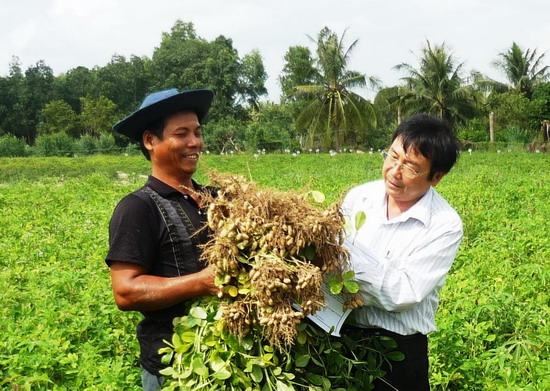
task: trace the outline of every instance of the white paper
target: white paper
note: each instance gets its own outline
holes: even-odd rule
[[[326,306],[321,309],[314,314],[308,316],[308,318],[318,326],[328,333],[330,331],[332,336],[340,337],[340,330],[344,323],[344,322],[351,312],[351,309],[344,310],[345,298],[342,294],[334,295],[330,293],[329,288],[324,282],[322,286],[324,294]],[[299,308],[298,304],[293,304],[298,310]]]

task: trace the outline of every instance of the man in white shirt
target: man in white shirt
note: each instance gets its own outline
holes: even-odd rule
[[[427,334],[435,329],[435,314],[439,300],[438,294],[456,255],[463,233],[461,219],[452,207],[433,189],[450,170],[458,158],[458,142],[449,128],[443,121],[425,114],[420,114],[408,118],[400,124],[394,134],[390,148],[383,153],[382,179],[355,187],[346,196],[342,205],[343,213],[353,221],[358,213],[364,213],[366,217],[365,223],[349,236],[345,244],[350,251],[352,268],[355,272],[364,306],[354,310],[356,325],[367,335],[382,335],[394,338],[406,359],[385,366],[386,375],[375,382],[375,390],[423,391],[429,390],[428,371]]]

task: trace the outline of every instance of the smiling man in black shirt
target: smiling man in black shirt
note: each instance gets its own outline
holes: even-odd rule
[[[200,194],[211,189],[202,187],[192,179],[203,145],[201,123],[211,104],[214,94],[209,90],[193,90],[181,92],[172,89],[153,93],[147,96],[139,109],[112,127],[117,131],[139,142],[144,155],[151,161],[152,173],[145,185],[121,200],[114,211],[109,227],[109,249],[106,259],[111,274],[112,286],[116,304],[123,311],[139,311],[145,316],[136,329],[141,351],[140,358],[144,391],[160,390],[163,380],[159,373],[164,366],[158,351],[173,334],[172,319],[184,315],[184,305],[186,300],[200,296],[217,294],[218,290],[214,283],[212,271],[199,261],[199,245],[207,241],[207,231],[201,229],[207,221]]]

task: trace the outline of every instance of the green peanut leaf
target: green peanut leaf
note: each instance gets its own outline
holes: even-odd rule
[[[330,292],[335,295],[340,294],[343,288],[344,284],[343,282],[335,282],[337,283],[330,284]]]
[[[355,276],[355,272],[353,270],[349,270],[344,273],[342,277],[345,280],[352,280]]]
[[[362,211],[360,211],[355,214],[355,230],[357,231],[362,227],[366,220],[366,214]]]
[[[262,358],[264,362],[269,364],[273,364],[271,360],[273,359],[274,355],[273,353],[265,353]]]
[[[207,317],[207,312],[201,307],[192,307],[189,314],[198,319],[206,319]]]
[[[227,364],[226,362],[217,355],[213,355],[209,363],[212,370],[215,372],[222,370]]]
[[[204,363],[202,357],[195,357],[192,362],[192,366],[193,372],[201,376],[206,377],[210,374],[209,373],[208,369]]]
[[[248,351],[252,349],[254,345],[254,341],[251,335],[246,335],[241,341],[241,345],[244,349]]]
[[[330,380],[325,377],[322,377],[322,387],[324,391],[330,391],[331,389],[331,384]]]
[[[186,331],[180,335],[181,341],[187,343],[194,343],[195,341],[196,333],[191,331]]]
[[[232,297],[236,297],[238,294],[238,288],[232,285],[227,285],[229,286],[225,286],[223,290],[227,293]]]
[[[312,197],[315,202],[319,203],[323,203],[325,200],[325,196],[322,192],[318,191],[310,191],[309,193]]]
[[[256,383],[261,383],[264,377],[262,369],[257,365],[253,365],[252,370],[250,373],[250,376],[252,380]]]
[[[290,385],[286,384],[279,380],[277,380],[276,385],[276,391],[295,391],[294,387]]]
[[[222,369],[218,371],[217,371],[212,374],[212,378],[213,377],[220,380],[225,380],[231,377],[232,373],[226,369]]]
[[[348,292],[354,294],[358,292],[360,288],[358,283],[354,281],[344,281],[344,283],[343,283],[345,287]]]
[[[312,373],[307,373],[306,376],[309,381],[314,385],[318,386],[322,386],[323,384],[323,377]]]
[[[308,354],[300,354],[302,355],[297,355],[295,359],[295,366],[300,368],[306,367],[308,364],[310,359],[310,355]]]
[[[166,377],[170,378],[171,377],[176,373],[173,367],[167,367],[159,371],[159,373]]]
[[[393,351],[385,354],[385,356],[389,359],[393,361],[402,361],[404,358],[404,354],[401,352],[397,351]]]
[[[173,334],[172,337],[172,344],[176,350],[179,346],[183,345],[182,344],[182,341],[179,335],[177,334]]]

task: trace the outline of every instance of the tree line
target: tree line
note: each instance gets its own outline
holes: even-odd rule
[[[108,64],[89,69],[81,65],[55,77],[51,68],[42,60],[22,71],[20,60],[15,56],[9,66],[9,75],[0,78],[0,138],[18,139],[28,145],[45,145],[54,137],[77,140],[87,145],[103,137],[104,145],[107,135],[117,147],[125,147],[129,140],[112,132],[111,125],[135,109],[149,92],[174,87],[179,89],[212,88],[217,95],[205,124],[205,143],[211,151],[337,149],[346,148],[363,149],[384,147],[401,118],[417,112],[427,112],[447,120],[465,143],[500,141],[519,143],[539,142],[543,146],[547,139],[541,139],[541,122],[550,119],[550,68],[543,63],[545,55],[531,49],[525,50],[515,43],[499,54],[492,65],[501,70],[507,78],[506,83],[495,81],[476,71],[467,72],[447,46],[426,41],[418,58],[419,64],[397,64],[395,68],[404,74],[399,85],[384,88],[377,78],[349,69],[348,63],[359,40],[347,45],[345,30],[340,36],[326,27],[311,39],[316,48],[314,52],[305,46],[291,46],[284,55],[285,65],[278,79],[282,92],[280,103],[265,102],[267,77],[260,52],[255,50],[240,57],[231,39],[222,35],[210,41],[200,38],[192,23],[178,20],[169,32],[163,34],[151,57],[113,55]],[[378,91],[372,102],[354,91],[367,85]]]

